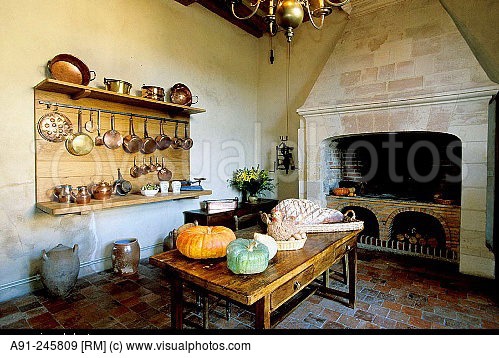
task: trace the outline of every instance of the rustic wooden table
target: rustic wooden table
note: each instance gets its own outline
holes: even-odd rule
[[[334,299],[338,296],[347,298],[349,307],[353,307],[355,302],[355,286],[357,251],[357,236],[360,231],[310,234],[303,248],[295,251],[281,251],[269,262],[269,266],[263,273],[252,275],[236,275],[229,271],[225,259],[211,260],[195,260],[184,257],[177,249],[161,253],[150,257],[150,264],[168,270],[172,280],[171,302],[172,306],[172,328],[183,329],[183,312],[184,308],[183,291],[184,284],[193,284],[201,289],[247,306],[254,306],[255,316],[255,328],[260,329],[270,328],[285,317],[302,300],[317,291],[321,295]],[[336,290],[329,287],[328,273],[330,267],[346,255],[348,259],[348,292]],[[317,285],[314,281],[321,273],[323,276],[322,285]]]

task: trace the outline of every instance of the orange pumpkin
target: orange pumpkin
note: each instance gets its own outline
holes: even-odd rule
[[[232,241],[236,239],[234,232],[230,229],[223,226],[195,226],[181,232],[178,236],[176,243],[178,250],[184,255],[190,258],[199,259],[220,258],[226,256],[227,245]]]

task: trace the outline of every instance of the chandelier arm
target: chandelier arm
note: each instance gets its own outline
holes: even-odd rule
[[[350,0],[346,0],[340,3],[336,3],[331,1],[332,0],[325,0],[328,4],[332,6],[339,7],[343,6],[350,2]]]
[[[240,17],[236,14],[235,9],[235,3],[233,2],[231,6],[231,8],[233,16],[240,20],[246,20],[250,18],[256,14],[262,1],[263,0],[257,0],[256,4],[251,4],[252,7],[255,7],[254,11],[250,14],[249,15],[244,17]]]
[[[316,25],[315,20],[314,22],[313,17],[307,0],[306,4],[306,8],[309,16],[310,21],[315,29],[319,30],[323,27],[325,15],[323,14],[322,13],[321,18],[320,25]]]

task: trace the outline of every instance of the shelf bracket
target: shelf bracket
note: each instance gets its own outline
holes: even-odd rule
[[[79,100],[79,99],[88,97],[92,93],[91,90],[85,89],[83,89],[71,95],[71,99],[75,100]]]

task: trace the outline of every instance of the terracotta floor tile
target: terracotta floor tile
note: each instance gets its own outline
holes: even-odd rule
[[[375,316],[373,323],[383,328],[388,329],[395,329],[396,325],[397,322],[391,319],[378,316]]]
[[[410,316],[415,316],[413,317],[421,318],[422,312],[420,309],[418,309],[406,306],[402,306],[401,311],[402,312]]]
[[[409,324],[418,328],[424,329],[428,329],[432,328],[432,322],[426,321],[418,317],[412,316],[409,319]]]
[[[326,321],[322,327],[324,329],[344,329],[347,328],[343,325],[337,322],[330,321]]]
[[[328,308],[325,308],[321,314],[322,317],[326,318],[327,321],[336,321],[341,315],[341,313],[334,311]]]
[[[402,305],[401,304],[389,301],[385,301],[384,303],[383,301],[383,307],[387,308],[393,311],[400,311],[402,307]]]
[[[499,329],[499,308],[494,302],[491,281],[461,275],[445,267],[439,270],[437,263],[408,266],[403,257],[366,253],[359,255],[356,309],[345,307],[344,299],[333,300],[314,295],[310,297],[276,327],[282,329],[371,329],[375,328],[404,329],[416,328],[427,329],[457,328],[472,329],[476,328]],[[64,299],[49,297],[43,290],[0,304],[0,327],[4,329],[40,328],[93,329],[101,328],[114,329],[135,328],[166,329],[170,328],[170,283],[160,270],[148,264],[146,258],[139,267],[140,274],[133,277],[120,277],[109,271],[88,276],[79,280],[71,295]],[[225,316],[225,301],[221,300],[210,315],[210,329],[236,328],[247,329],[254,325],[254,313],[237,305],[232,305],[232,320],[226,321]],[[202,320],[199,311],[185,314],[200,324]],[[193,290],[186,290],[185,298],[192,302],[195,298]],[[332,280],[332,285],[344,289],[344,284]],[[215,302],[215,297],[210,297],[210,302]]]

